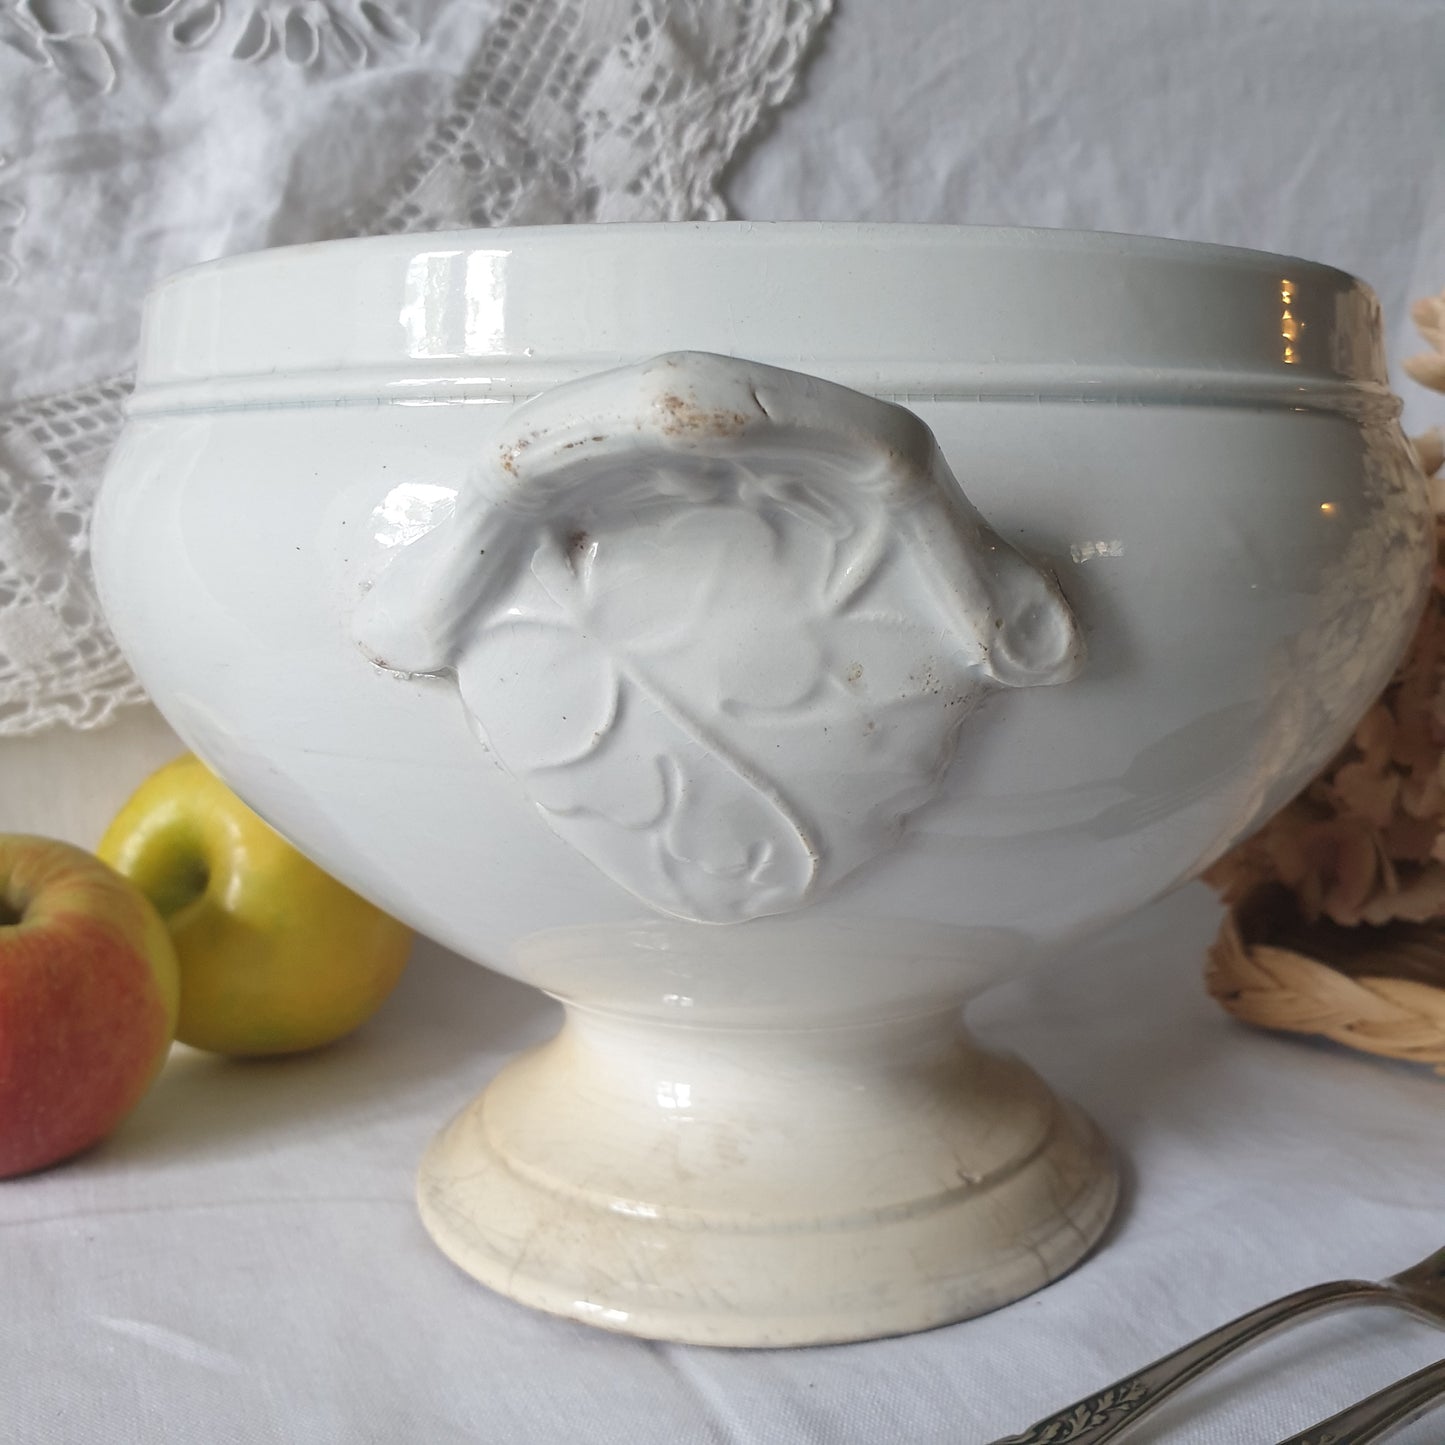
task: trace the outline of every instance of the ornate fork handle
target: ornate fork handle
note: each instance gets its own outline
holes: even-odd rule
[[[1422,1369],[1308,1429],[1283,1441],[1280,1445],[1368,1445],[1429,1411],[1445,1396],[1445,1360]]]
[[[1024,1432],[994,1441],[994,1445],[1099,1445],[1115,1439],[1165,1399],[1235,1353],[1306,1316],[1355,1304],[1388,1304],[1420,1313],[1408,1298],[1383,1283],[1358,1281],[1338,1281],[1308,1288],[1258,1308],[1167,1355],[1139,1371],[1043,1419]],[[1316,1445],[1316,1437],[1308,1434],[1300,1439]]]

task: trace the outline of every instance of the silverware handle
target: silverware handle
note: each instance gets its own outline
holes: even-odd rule
[[[1338,1281],[1308,1288],[1258,1308],[1184,1346],[1108,1387],[1038,1421],[1025,1432],[995,1441],[992,1445],[1101,1445],[1118,1437],[1166,1398],[1239,1351],[1308,1315],[1353,1304],[1399,1303],[1393,1292],[1379,1284],[1360,1281]]]
[[[1280,1445],[1365,1445],[1383,1438],[1395,1429],[1421,1417],[1445,1397],[1445,1360],[1441,1360],[1403,1379],[1302,1432],[1282,1441]]]

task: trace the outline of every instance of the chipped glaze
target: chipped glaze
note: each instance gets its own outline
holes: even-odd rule
[[[150,298],[133,413],[104,485],[95,523],[98,581],[118,638],[176,731],[259,811],[333,873],[420,929],[563,1000],[567,1020],[556,1039],[512,1062],[427,1152],[418,1191],[427,1228],[464,1270],[522,1301],[617,1331],[704,1343],[766,1346],[862,1338],[960,1319],[1046,1284],[1089,1250],[1115,1205],[1115,1170],[1097,1130],[1022,1063],[979,1048],[957,1024],[960,1005],[1192,876],[1297,789],[1344,739],[1407,641],[1431,558],[1426,493],[1393,417],[1373,295],[1352,277],[1295,259],[1134,238],[956,228],[723,224],[529,229],[330,243],[221,262],[168,281]]]

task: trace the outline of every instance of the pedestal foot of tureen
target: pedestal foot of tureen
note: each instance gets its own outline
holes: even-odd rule
[[[1113,1162],[1097,1129],[1018,1060],[982,1051],[959,1027],[955,1011],[843,1027],[726,1029],[677,1025],[571,1008],[556,1038],[516,1060],[435,1139],[421,1166],[418,1195],[425,1224],[444,1253],[476,1279],[523,1303],[620,1332],[697,1344],[764,1347],[850,1341],[910,1332],[970,1317],[1029,1294],[1071,1268],[1096,1243],[1118,1196]]]

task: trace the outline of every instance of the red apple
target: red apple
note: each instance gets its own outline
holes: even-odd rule
[[[151,903],[131,884],[94,856],[62,842],[32,836],[0,834],[0,1178],[33,1171],[67,1158],[109,1134],[140,1100],[166,1057],[173,1036],[178,1004],[178,966],[167,928]]]

